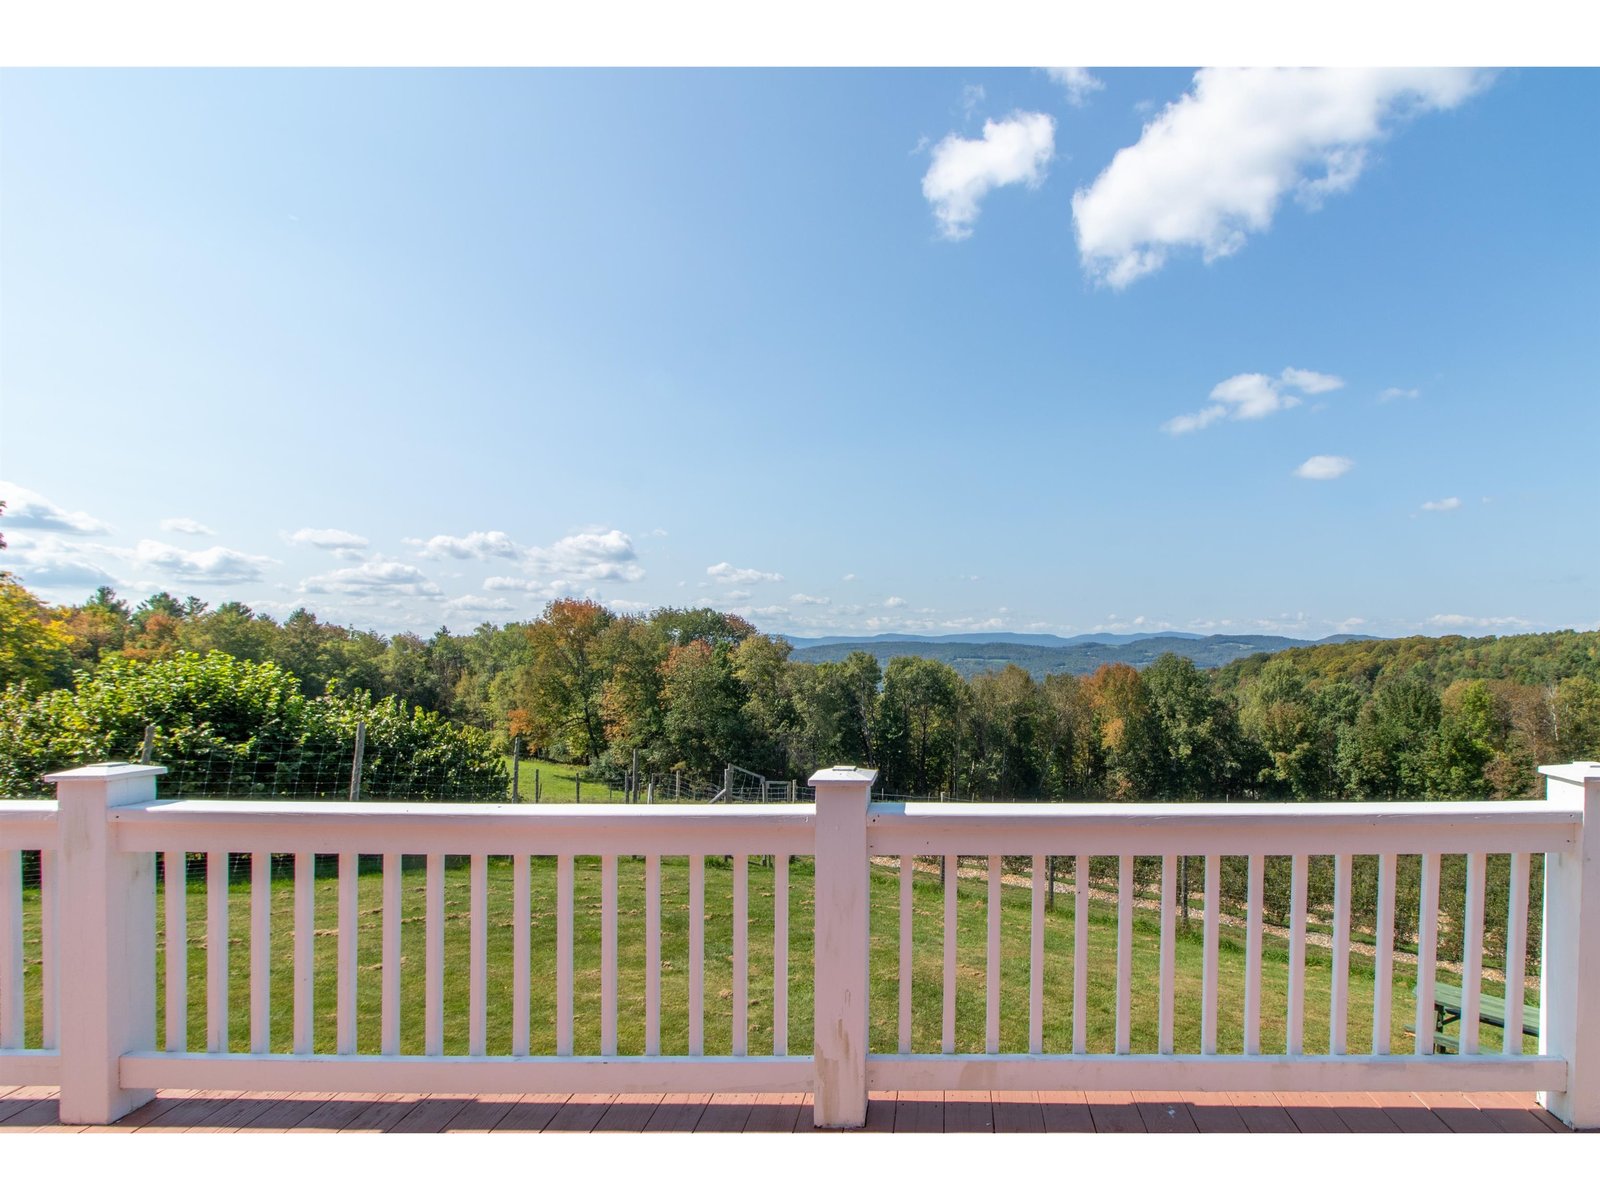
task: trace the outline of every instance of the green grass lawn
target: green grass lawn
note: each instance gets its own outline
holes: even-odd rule
[[[706,868],[705,1050],[710,1055],[730,1052],[732,999],[731,865],[711,857]],[[688,861],[677,857],[662,863],[662,1053],[687,1054]],[[918,875],[914,889],[913,1050],[936,1053],[941,1046],[942,892],[936,875]],[[642,859],[619,861],[619,1041],[622,1054],[642,1054],[644,1043],[644,875]],[[575,1052],[599,1053],[600,860],[578,858],[575,890]],[[893,1053],[897,1044],[898,883],[896,871],[872,869],[872,1051]],[[956,1050],[981,1053],[984,1039],[986,883],[966,878],[960,882]],[[488,1049],[492,1055],[511,1052],[512,874],[510,858],[489,859]],[[555,1051],[555,861],[532,860],[532,1053]],[[445,1052],[466,1053],[468,1033],[469,882],[467,860],[450,859],[446,874]],[[758,860],[751,860],[749,905],[749,1050],[772,1052],[773,873]],[[1002,1052],[1027,1051],[1029,976],[1029,889],[1002,888]],[[809,1052],[811,1016],[812,871],[809,858],[790,863],[789,1040],[790,1052]],[[422,859],[408,859],[403,884],[402,969],[402,1052],[423,1052],[424,879]],[[1070,1052],[1073,944],[1072,899],[1063,895],[1046,919],[1044,1051]],[[360,878],[358,1050],[379,1051],[381,874],[372,858]],[[1089,1051],[1111,1053],[1115,1028],[1115,908],[1091,902],[1087,1017]],[[334,1052],[337,952],[336,884],[331,865],[316,884],[315,1050]],[[293,888],[287,865],[274,883],[271,970],[273,1051],[286,1053],[291,1047]],[[1135,916],[1131,1051],[1151,1054],[1157,1050],[1159,931],[1154,912]],[[241,880],[230,888],[231,1050],[249,1050],[249,886]],[[1202,953],[1199,910],[1177,940],[1176,1049],[1200,1051]],[[1241,1052],[1244,979],[1243,930],[1223,928],[1220,950],[1219,1051]],[[189,888],[189,1046],[204,1050],[205,904],[203,873],[195,862]],[[1284,1050],[1287,942],[1270,934],[1263,939],[1262,1050],[1270,1054]],[[1308,946],[1304,1048],[1314,1054],[1328,1050],[1330,952]],[[1364,1054],[1370,1050],[1373,983],[1370,960],[1351,955],[1347,1050]],[[37,893],[29,891],[24,913],[29,1045],[39,1044],[39,957]],[[1409,1053],[1413,974],[1409,965],[1395,964],[1391,1051]],[[1499,1049],[1501,1032],[1484,1025],[1481,1035],[1485,1050]],[[165,1045],[164,999],[158,997],[158,1045]],[[158,990],[164,978],[164,950],[158,950]],[[158,930],[165,905],[158,899]]]
[[[579,775],[584,770],[583,766],[523,758],[520,764],[518,783],[518,794],[523,802],[532,802],[535,796],[536,774],[540,798],[544,803],[572,802],[579,798]],[[581,802],[605,802],[609,791],[603,783],[584,781],[581,788]],[[512,773],[512,758],[508,755],[504,759],[508,780]],[[612,801],[620,802],[622,797],[620,792],[613,789],[610,794]]]

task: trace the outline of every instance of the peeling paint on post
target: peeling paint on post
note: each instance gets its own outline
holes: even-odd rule
[[[867,1056],[869,967],[867,813],[871,787],[877,777],[877,770],[840,766],[816,772],[808,781],[815,790],[815,885],[816,895],[814,937],[814,1124],[819,1128],[859,1128],[865,1124],[867,1113]]]

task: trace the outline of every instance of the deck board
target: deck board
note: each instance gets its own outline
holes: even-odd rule
[[[813,1132],[811,1094],[530,1094],[515,1096],[397,1093],[384,1094],[160,1091],[156,1099],[107,1128],[61,1125],[55,1088],[22,1084],[0,1089],[0,1133],[45,1131],[57,1133],[294,1132],[406,1133],[629,1132]],[[908,1091],[870,1093],[866,1132],[1048,1132],[1052,1133],[1189,1132],[1375,1133],[1380,1132],[1543,1133],[1567,1131],[1527,1093],[1394,1093],[1239,1093],[1023,1091]]]

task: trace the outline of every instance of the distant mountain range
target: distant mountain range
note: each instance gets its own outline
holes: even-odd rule
[[[861,637],[786,638],[795,648],[792,659],[803,662],[836,662],[857,650],[866,651],[885,664],[893,657],[919,656],[945,662],[965,677],[1015,664],[1037,677],[1062,673],[1087,674],[1108,663],[1123,663],[1141,668],[1168,651],[1189,658],[1199,667],[1217,667],[1253,654],[1314,645],[1373,640],[1364,635],[1340,634],[1313,641],[1267,635],[1202,635],[1178,630],[1149,634],[1090,633],[1067,638],[1048,634],[921,635],[885,634]]]

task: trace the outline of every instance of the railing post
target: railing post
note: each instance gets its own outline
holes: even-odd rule
[[[1564,1058],[1569,1066],[1566,1091],[1540,1093],[1540,1104],[1575,1129],[1600,1129],[1600,1011],[1594,1000],[1600,993],[1600,762],[1578,762],[1538,768],[1547,778],[1547,800],[1579,811],[1582,818],[1577,845],[1567,852],[1545,854],[1540,1001],[1540,1054]]]
[[[63,1124],[108,1124],[154,1098],[151,1089],[128,1090],[120,1086],[120,1058],[124,1053],[155,1049],[155,855],[118,853],[112,842],[110,809],[156,798],[156,778],[167,771],[159,766],[109,762],[45,776],[57,788],[60,874],[58,950],[62,965],[60,997],[60,1119]]]
[[[814,1125],[819,1128],[859,1128],[865,1124],[867,1113],[867,1053],[869,965],[867,811],[875,770],[838,766],[817,772],[808,780],[815,791],[814,1017]]]

